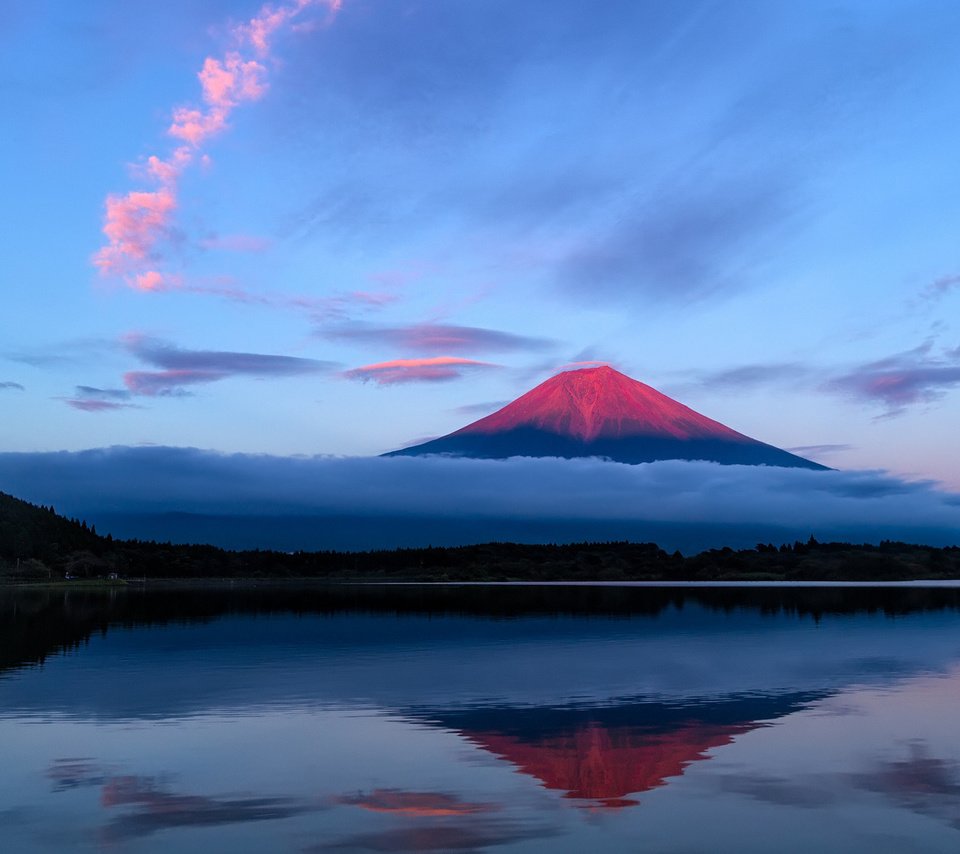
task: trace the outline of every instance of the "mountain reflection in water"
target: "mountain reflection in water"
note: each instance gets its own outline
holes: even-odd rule
[[[681,776],[689,764],[708,758],[708,751],[731,743],[735,737],[804,707],[819,696],[812,693],[771,697],[749,696],[680,704],[637,702],[606,706],[555,708],[481,708],[457,712],[424,710],[412,716],[452,730],[480,748],[512,764],[519,771],[538,779],[545,788],[562,792],[565,798],[591,801],[590,806],[616,808],[635,805],[640,801],[628,798],[664,785],[669,778]]]
[[[952,726],[960,695],[960,604],[955,590],[727,590],[500,588],[268,588],[264,589],[0,593],[0,834],[10,851],[476,851],[691,850],[954,851],[960,843],[960,759]]]

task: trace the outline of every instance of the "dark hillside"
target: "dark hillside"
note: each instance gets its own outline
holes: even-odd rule
[[[690,557],[664,551],[653,543],[615,542],[536,545],[496,542],[461,547],[417,548],[359,552],[323,552],[230,551],[207,545],[179,545],[102,537],[84,523],[59,517],[52,508],[35,506],[0,493],[0,581],[40,581],[71,576],[78,579],[103,578],[113,573],[126,578],[216,579],[220,578],[451,582],[464,581],[746,581],[875,581],[960,579],[960,547],[939,548],[888,541],[877,544],[818,543],[815,539],[783,545],[759,544],[753,549],[713,549]]]
[[[66,557],[86,552],[96,559],[110,544],[110,540],[99,536],[83,522],[67,519],[57,514],[53,508],[34,505],[0,492],[0,569],[18,575],[41,577],[46,576],[52,567],[60,565]]]

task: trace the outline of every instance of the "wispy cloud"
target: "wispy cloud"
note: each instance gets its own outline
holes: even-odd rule
[[[1,352],[0,358],[42,369],[79,365],[102,361],[104,357],[116,352],[119,348],[116,340],[111,338],[81,338],[48,344],[38,344],[29,349]]]
[[[498,368],[499,365],[462,358],[441,356],[442,357],[402,359],[367,365],[345,371],[343,375],[349,379],[375,382],[381,385],[391,385],[412,382],[431,382],[458,379],[468,370]]]
[[[263,293],[244,288],[228,278],[222,277],[210,283],[176,283],[175,290],[210,296],[241,304],[292,310],[307,313],[315,322],[322,323],[334,321],[342,321],[358,311],[378,311],[399,299],[395,293],[358,290],[340,292],[321,297],[314,297],[277,293]]]
[[[776,180],[754,180],[736,184],[684,190],[676,187],[662,197],[648,199],[635,210],[620,217],[608,229],[584,236],[580,241],[556,252],[555,262],[559,286],[569,294],[588,301],[604,298],[628,301],[642,296],[683,302],[741,288],[745,284],[741,269],[753,265],[761,253],[762,240],[791,216],[793,202]]]
[[[235,27],[232,32],[235,48],[218,57],[207,56],[197,76],[201,90],[201,105],[192,104],[176,106],[167,132],[178,144],[167,157],[149,155],[136,170],[159,186],[154,190],[135,189],[121,195],[111,194],[106,197],[103,232],[107,242],[92,258],[102,275],[122,277],[128,286],[143,291],[158,291],[178,286],[177,280],[164,270],[162,247],[171,237],[178,200],[178,184],[183,171],[198,161],[207,162],[208,156],[200,152],[207,141],[227,128],[231,112],[243,103],[260,99],[267,91],[267,67],[264,63],[270,58],[270,40],[280,29],[288,26],[310,7],[326,9],[331,16],[340,8],[341,0],[295,0],[278,8],[266,3],[248,22]]]
[[[798,380],[810,375],[811,370],[809,366],[798,363],[775,363],[773,364],[753,364],[741,366],[703,375],[699,381],[700,385],[726,390],[755,387],[772,384],[777,385]]]
[[[129,371],[124,374],[123,381],[132,394],[151,397],[177,397],[189,395],[184,387],[190,385],[208,383],[224,379],[229,375],[223,371],[179,369],[152,372],[146,371]]]
[[[936,348],[933,338],[913,349],[857,366],[828,366],[792,362],[743,365],[716,371],[693,374],[690,379],[669,385],[667,393],[679,395],[691,389],[721,391],[744,391],[760,388],[778,389],[804,387],[810,390],[842,395],[852,400],[884,408],[878,418],[889,418],[903,413],[911,406],[933,403],[944,397],[951,389],[960,385],[960,348]]]
[[[150,776],[119,773],[113,769],[98,766],[85,760],[58,760],[48,771],[48,776],[54,783],[56,791],[93,787],[101,789],[100,804],[105,810],[124,809],[114,814],[101,831],[106,842],[126,842],[174,828],[193,827],[211,827],[251,822],[276,820],[322,809],[319,805],[284,797],[219,798],[170,791],[160,779]]]
[[[121,401],[129,399],[130,395],[129,391],[122,389],[117,389],[101,388],[84,385],[78,385],[76,389],[77,396],[92,399]]]
[[[66,404],[81,411],[102,412],[137,407],[131,401],[138,397],[190,397],[190,387],[238,377],[260,378],[305,376],[332,372],[340,367],[338,363],[308,358],[237,351],[199,350],[178,347],[170,342],[138,334],[129,334],[121,340],[119,348],[154,370],[130,370],[123,374],[124,389],[101,388],[87,385],[77,386],[74,396],[63,399]]]
[[[134,404],[112,401],[82,398],[63,398],[64,402],[69,406],[75,409],[85,412],[97,413],[114,411],[133,408],[141,408]]]
[[[212,235],[199,241],[200,246],[206,249],[240,253],[254,253],[263,252],[271,247],[272,242],[269,238],[246,234],[229,234],[225,235]]]
[[[489,414],[507,405],[511,401],[505,400],[500,401],[484,402],[463,405],[450,410],[456,414],[466,416],[480,416]]]
[[[681,396],[692,391],[717,392],[745,392],[761,388],[781,389],[787,387],[795,389],[799,386],[814,385],[818,382],[822,382],[829,373],[825,368],[798,362],[767,363],[757,363],[735,366],[718,370],[693,372],[680,375],[687,377],[677,382],[672,382],[665,385],[666,392],[672,395]]]
[[[286,377],[325,373],[338,367],[336,363],[307,358],[280,355],[230,351],[196,350],[181,348],[161,340],[134,334],[126,337],[124,343],[127,350],[143,363],[161,369],[156,371],[129,371],[124,376],[124,383],[131,394],[146,396],[182,396],[187,394],[186,386],[210,383],[236,376],[269,377]]]
[[[885,410],[880,417],[890,417],[902,414],[909,406],[938,401],[952,388],[960,385],[960,349],[942,351],[940,355],[934,355],[934,344],[931,340],[911,350],[860,366],[827,382],[824,386],[826,390],[846,395],[854,399],[882,406]]]
[[[489,803],[464,801],[454,794],[441,792],[418,792],[395,789],[377,789],[367,793],[360,793],[342,796],[336,799],[337,804],[357,806],[370,811],[413,817],[439,817],[458,816],[490,812],[499,809],[497,805]]]
[[[320,330],[319,335],[326,339],[375,346],[383,346],[410,352],[474,354],[493,352],[542,350],[552,346],[552,342],[546,339],[526,336],[485,328],[433,323],[423,323],[398,326],[381,326],[355,323],[347,326],[331,327]]]
[[[837,443],[831,444],[821,444],[796,446],[785,449],[793,453],[804,455],[820,456],[853,450],[855,446],[849,444]]]
[[[921,294],[921,297],[927,300],[934,301],[942,297],[955,290],[960,290],[960,274],[943,276],[935,280],[926,287]]]
[[[0,390],[14,390],[25,391],[25,387],[21,384],[17,382],[9,381],[0,382]]]
[[[73,397],[61,398],[68,406],[84,412],[97,413],[109,412],[140,407],[136,404],[130,402],[131,392],[125,389],[118,389],[102,388],[85,385],[75,386],[75,392]]]

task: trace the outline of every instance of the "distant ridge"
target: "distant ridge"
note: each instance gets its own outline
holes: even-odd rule
[[[516,456],[539,457],[602,457],[624,463],[641,463],[662,460],[702,460],[726,464],[761,465],[828,470],[824,466],[751,438],[704,416],[647,385],[606,366],[561,372],[497,411],[441,438],[388,453],[384,456],[437,454],[473,458],[502,459]]]

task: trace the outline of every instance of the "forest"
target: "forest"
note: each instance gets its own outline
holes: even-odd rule
[[[960,546],[942,548],[888,541],[877,544],[822,543],[813,538],[784,544],[758,543],[754,549],[713,549],[694,555],[667,552],[652,543],[617,542],[534,545],[500,542],[454,547],[436,547],[356,552],[319,551],[286,553],[266,550],[232,551],[206,545],[118,539],[101,535],[84,521],[62,517],[52,506],[37,506],[0,492],[0,583],[10,584],[140,580],[177,579],[302,579],[338,582],[361,581],[460,582],[520,581],[875,581],[960,579]]]

